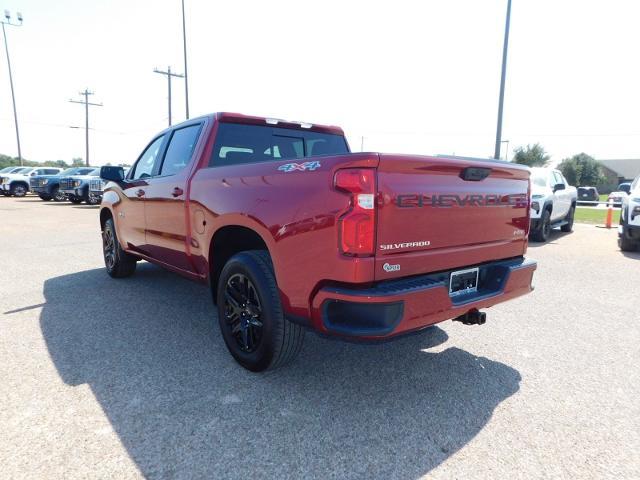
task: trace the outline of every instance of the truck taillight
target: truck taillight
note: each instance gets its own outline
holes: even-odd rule
[[[334,179],[335,188],[351,194],[350,208],[339,220],[340,249],[345,255],[368,256],[375,254],[375,222],[376,218],[375,199],[375,169],[361,168],[363,169],[343,169],[336,172]]]

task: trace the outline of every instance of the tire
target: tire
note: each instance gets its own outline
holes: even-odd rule
[[[49,201],[52,200],[52,197],[48,195],[40,194],[39,196],[41,200],[45,201]]]
[[[66,200],[66,195],[62,192],[60,191],[58,186],[57,186],[53,188],[52,193],[52,197],[54,201],[59,202]]]
[[[622,233],[618,233],[618,245],[621,251],[628,252],[633,252],[637,250],[640,242],[635,241],[630,239],[625,235],[624,228],[626,226],[625,217],[627,212],[624,210],[621,212],[620,223],[623,229]]]
[[[550,217],[550,213],[548,209],[545,209],[542,214],[542,215],[539,227],[533,233],[532,237],[535,241],[540,242],[546,242],[549,237],[551,229]]]
[[[90,195],[89,195],[85,201],[87,205],[91,205],[93,206],[98,205],[100,204],[100,200],[94,196]]]
[[[633,240],[627,238],[625,234],[619,234],[618,241],[618,245],[621,251],[628,252],[634,252],[638,249],[639,243]]]
[[[77,204],[75,205],[81,204],[83,200],[80,198],[70,198],[69,201],[73,204]]]
[[[292,361],[301,349],[305,333],[303,327],[290,322],[284,316],[270,255],[265,251],[259,249],[237,253],[225,265],[220,276],[216,293],[219,325],[226,345],[230,353],[239,364],[250,371],[257,372],[280,367]]]
[[[572,232],[574,222],[575,212],[575,205],[572,205],[565,219],[568,223],[562,226],[561,229],[562,232]]]
[[[125,252],[118,241],[113,219],[109,218],[105,223],[102,234],[103,242],[103,255],[107,272],[112,278],[123,278],[131,276],[136,271],[137,258]]]
[[[24,184],[20,183],[16,184],[11,185],[11,187],[10,191],[12,196],[19,197],[23,197],[27,195],[28,189]]]

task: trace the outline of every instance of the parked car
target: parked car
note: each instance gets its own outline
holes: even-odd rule
[[[6,196],[10,196],[23,197],[30,191],[30,178],[37,175],[43,175],[61,172],[59,171],[62,169],[50,167],[26,167],[16,173],[3,174],[0,186],[0,192]]]
[[[619,184],[617,191],[621,191],[627,193],[625,194],[630,194],[631,188],[632,183],[628,182],[624,182],[624,183]]]
[[[592,204],[588,202],[598,202],[600,197],[598,191],[596,187],[578,187],[577,192],[577,203],[584,205],[591,205],[595,206],[597,204]]]
[[[640,248],[640,174],[630,185],[629,194],[623,200],[620,219],[620,225],[618,231],[618,244],[620,249],[624,251],[634,251]]]
[[[89,183],[91,179],[99,178],[100,169],[95,167],[88,167],[67,177],[61,178],[60,183],[60,191],[64,193],[66,197],[71,203],[78,204],[84,201],[88,204],[93,205],[99,203],[96,198],[89,195]]]
[[[52,175],[37,175],[30,178],[30,187],[31,191],[39,196],[42,200],[49,201],[49,200],[62,201],[66,199],[66,195],[60,190],[60,180],[74,174],[81,174],[84,172],[94,170],[93,166],[89,168],[81,167],[72,167]]]
[[[259,371],[289,362],[300,350],[306,328],[343,339],[377,341],[420,330],[450,318],[466,324],[484,324],[486,316],[481,309],[530,292],[535,263],[525,258],[529,220],[529,168],[497,160],[370,153],[351,153],[341,128],[222,113],[217,113],[175,125],[153,137],[125,178],[122,167],[102,167],[101,177],[107,181],[100,216],[106,272],[114,278],[131,276],[142,258],[209,285],[217,307],[222,336],[232,356],[248,370]]]
[[[531,224],[530,235],[533,240],[546,243],[552,228],[560,227],[563,232],[571,232],[572,230],[577,199],[577,191],[575,187],[570,186],[560,171],[555,169],[538,167],[531,169]]]
[[[629,195],[624,191],[614,191],[614,192],[609,193],[607,202],[613,204],[614,207],[621,207],[624,199]]]

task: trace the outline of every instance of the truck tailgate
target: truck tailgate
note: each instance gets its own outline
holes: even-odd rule
[[[376,280],[454,269],[499,259],[521,256],[526,252],[529,223],[529,170],[525,167],[504,162],[454,158],[381,154],[377,182],[379,195],[377,227]]]

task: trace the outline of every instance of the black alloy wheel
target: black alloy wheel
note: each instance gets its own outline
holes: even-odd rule
[[[247,276],[237,272],[228,279],[225,289],[225,301],[224,305],[226,325],[241,351],[247,353],[255,352],[259,346],[262,339],[263,325],[261,318],[262,310],[256,288]]]
[[[116,260],[116,246],[113,229],[109,228],[105,228],[102,235],[103,239],[103,252],[105,264],[108,270],[113,270]]]

